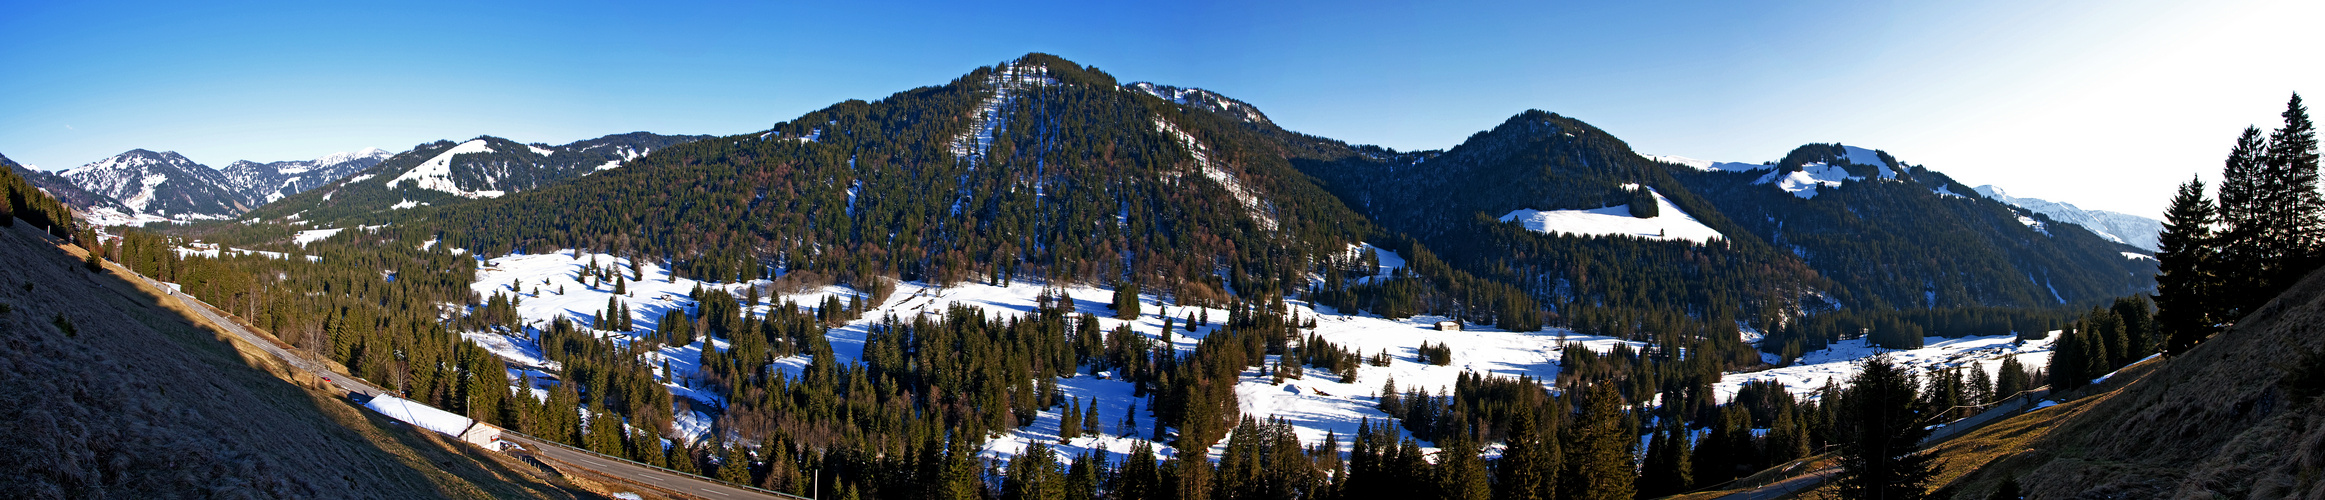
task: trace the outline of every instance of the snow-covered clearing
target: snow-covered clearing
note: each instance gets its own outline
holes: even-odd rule
[[[467,191],[459,189],[451,177],[451,163],[457,155],[476,153],[490,153],[495,152],[484,139],[473,139],[445,151],[387,182],[388,186],[392,188],[398,183],[409,181],[418,188],[440,191],[470,198],[488,198],[501,196],[506,193],[497,190]]]
[[[1552,329],[1539,332],[1511,332],[1473,325],[1466,330],[1438,331],[1434,324],[1447,318],[1425,316],[1389,320],[1372,314],[1349,314],[1303,302],[1286,301],[1295,315],[1317,320],[1312,333],[1344,349],[1367,356],[1385,352],[1394,359],[1388,367],[1360,365],[1355,381],[1343,384],[1337,375],[1311,368],[1301,377],[1276,386],[1260,367],[1247,370],[1237,388],[1243,413],[1258,418],[1277,417],[1289,422],[1303,441],[1313,444],[1334,432],[1344,449],[1362,421],[1393,425],[1375,406],[1381,385],[1393,378],[1399,390],[1426,389],[1433,394],[1446,394],[1463,371],[1509,377],[1524,375],[1546,382],[1556,379],[1562,346],[1573,341],[1600,352],[1622,343],[1638,348],[1643,344]],[[543,358],[538,341],[539,328],[560,315],[590,324],[614,295],[609,285],[592,288],[577,279],[592,261],[626,275],[641,271],[646,279],[629,281],[620,299],[632,310],[638,332],[602,332],[603,337],[623,344],[644,339],[666,311],[697,308],[688,293],[696,287],[741,295],[748,286],[770,287],[772,282],[728,283],[675,279],[660,265],[642,262],[634,272],[629,261],[609,255],[565,251],[551,254],[505,256],[484,260],[471,288],[482,295],[513,294],[522,299],[515,309],[528,327],[515,336],[496,332],[463,332],[467,339],[512,362],[511,378],[529,374],[537,380],[559,368]],[[1141,335],[1161,341],[1166,316],[1175,326],[1167,341],[1182,353],[1189,352],[1229,316],[1227,310],[1178,306],[1155,294],[1143,296],[1145,314],[1134,320],[1114,320],[1108,305],[1112,291],[1099,287],[1016,281],[1004,287],[974,282],[946,286],[903,281],[883,303],[870,305],[863,318],[828,331],[836,363],[860,361],[869,326],[883,318],[939,314],[956,304],[999,315],[1028,315],[1045,289],[1065,291],[1075,310],[1096,315],[1103,331],[1125,324]],[[1034,441],[1052,444],[1063,457],[1104,449],[1117,464],[1136,440],[1155,436],[1155,420],[1142,399],[1132,397],[1132,386],[1108,373],[1083,373],[1057,381],[1063,397],[1095,402],[1102,432],[1059,443],[1060,407],[1042,410],[1034,424],[989,439],[981,455],[1001,459],[1013,457]],[[2003,356],[2018,356],[2031,367],[2043,364],[2048,340],[2012,347],[2008,336],[1959,339],[1931,338],[1928,348],[1892,353],[1906,364],[1920,368],[1977,364],[1991,371]],[[1801,366],[1727,376],[1717,388],[1728,399],[1745,379],[1776,378],[1800,393],[1812,390],[1829,378],[1852,375],[1853,359],[1873,353],[1859,339],[1804,356]],[[723,404],[712,392],[694,390],[701,349],[728,349],[724,340],[663,347],[645,354],[653,366],[669,363],[664,386],[676,396],[716,407]],[[675,410],[678,438],[696,440],[711,430],[713,415],[693,412],[683,400]],[[847,297],[859,293],[846,287],[828,286],[782,296],[805,307],[817,307],[825,296]],[[1419,363],[1416,348],[1423,342],[1448,345],[1454,354],[1449,366]],[[804,355],[777,359],[773,369],[795,378],[812,361]],[[1191,312],[1208,315],[1213,322],[1189,332],[1180,321]],[[1383,270],[1405,265],[1396,253],[1374,249]],[[1139,405],[1134,428],[1121,425],[1133,402]],[[751,310],[764,315],[774,306],[761,304]],[[1158,444],[1158,454],[1173,453]]]
[[[1705,225],[1673,204],[1657,191],[1653,194],[1659,209],[1659,216],[1651,218],[1632,217],[1628,204],[1585,210],[1558,210],[1544,211],[1529,209],[1518,209],[1499,218],[1504,222],[1517,221],[1529,230],[1552,234],[1601,235],[1630,236],[1650,239],[1686,241],[1704,243],[1724,237],[1721,233]]]
[[[2018,215],[2017,220],[2024,225],[2037,232],[2045,236],[2052,236],[2047,229],[2047,224],[2028,215]]]
[[[1802,396],[1810,395],[1829,381],[1845,386],[1849,379],[1861,371],[1858,360],[1885,352],[1900,365],[1921,372],[1974,366],[1994,375],[2006,358],[2014,357],[2029,369],[2045,367],[2056,335],[2055,331],[2041,340],[2018,343],[2014,335],[1980,336],[1958,338],[1926,337],[1922,349],[1890,350],[1871,347],[1865,338],[1845,340],[1830,345],[1828,349],[1807,353],[1791,366],[1762,371],[1726,374],[1714,387],[1720,401],[1731,401],[1745,382],[1762,380],[1774,380],[1783,383],[1789,391]]]
[[[294,236],[293,241],[298,244],[303,246],[310,243],[327,239],[335,235],[344,230],[344,228],[330,228],[326,229],[321,229],[301,231]]]
[[[1755,180],[1753,184],[1775,184],[1781,189],[1803,199],[1813,199],[1818,193],[1820,187],[1838,188],[1846,181],[1862,180],[1862,177],[1852,176],[1842,167],[1820,163],[1811,163],[1803,166],[1801,170],[1783,173],[1773,171]]]

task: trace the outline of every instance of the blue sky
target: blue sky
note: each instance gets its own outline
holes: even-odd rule
[[[49,170],[69,168],[134,148],[177,151],[207,165],[309,158],[367,147],[400,150],[428,141],[494,135],[530,142],[562,143],[624,131],[727,135],[753,131],[844,99],[874,99],[912,87],[942,84],[975,68],[1039,50],[1098,67],[1122,79],[1207,88],[1253,103],[1287,129],[1407,150],[1445,148],[1524,109],[1542,109],[1584,119],[1625,139],[1639,152],[1728,161],[1770,160],[1805,142],[1838,142],[1881,149],[1973,184],[1998,183],[2013,193],[2154,216],[2177,183],[2194,174],[2214,175],[2237,131],[2249,123],[2270,127],[2291,91],[2325,97],[2325,60],[2317,36],[2325,2],[2131,0],[2039,2],[1532,2],[1449,4],[1339,2],[1009,3],[412,3],[4,2],[0,15],[0,154]]]

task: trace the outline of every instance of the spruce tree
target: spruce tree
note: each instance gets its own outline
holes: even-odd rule
[[[2217,203],[2219,223],[2223,232],[2218,235],[2218,283],[2222,292],[2218,296],[2224,301],[2218,309],[2221,322],[2232,322],[2257,305],[2254,298],[2264,298],[2269,284],[2267,264],[2270,260],[2264,242],[2270,231],[2270,204],[2274,202],[2264,167],[2266,143],[2261,131],[2249,126],[2242,132],[2223,166]]]
[[[1637,489],[1640,497],[1657,497],[1671,495],[1686,491],[1692,486],[1693,481],[1690,442],[1683,426],[1673,422],[1661,425],[1650,439]]]
[[[1626,500],[1634,497],[1634,470],[1631,450],[1636,440],[1630,429],[1624,425],[1622,398],[1609,383],[1591,384],[1582,397],[1582,411],[1575,423],[1568,428],[1567,445],[1562,447],[1569,451],[1563,483],[1560,488],[1562,496],[1578,500]]]
[[[1440,452],[1436,488],[1441,500],[1488,500],[1492,498],[1489,475],[1477,452],[1478,446],[1469,438],[1467,433],[1457,433],[1446,440]]]
[[[1550,500],[1555,498],[1557,476],[1560,469],[1556,455],[1557,440],[1544,427],[1531,409],[1520,409],[1513,417],[1507,433],[1504,455],[1497,463],[1496,499],[1501,500]],[[1356,442],[1360,447],[1364,441],[1361,432]]]
[[[2205,184],[2199,179],[2192,179],[2179,187],[2166,214],[2164,230],[2159,236],[2156,256],[2159,269],[2154,300],[2156,307],[2156,326],[2164,340],[2162,350],[2173,355],[2183,353],[2212,332],[2215,299],[2212,295],[2218,292],[2214,240],[2215,208],[2211,200],[2205,197]]]
[[[1917,401],[1915,376],[1883,354],[1862,360],[1862,371],[1854,377],[1843,399],[1842,437],[1839,452],[1843,474],[1839,483],[1843,497],[1877,500],[1907,500],[1924,498],[1934,473],[1934,456],[1921,453],[1920,443],[1930,432],[1922,422],[1926,416]]]
[[[2281,115],[2285,124],[2272,133],[2263,164],[2276,194],[2271,225],[2277,232],[2268,238],[2268,253],[2277,259],[2272,293],[2287,288],[2314,267],[2314,254],[2325,231],[2325,201],[2318,192],[2319,159],[2314,127],[2298,93],[2292,95]]]

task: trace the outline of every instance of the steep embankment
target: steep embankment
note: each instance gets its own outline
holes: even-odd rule
[[[1938,450],[1949,467],[1977,467],[1944,487],[1956,498],[1984,498],[2005,479],[2015,478],[2030,498],[2325,498],[2325,397],[2301,401],[2287,377],[2325,372],[2324,358],[2311,355],[2320,326],[2325,324],[2325,273],[2314,273],[2236,326],[2183,355],[2148,368],[2136,366],[2114,377],[2120,386],[2101,385],[2086,389],[2086,399],[2031,413],[1965,437],[1971,441],[2015,442],[2006,434],[2039,434],[2018,451],[1990,459],[1968,458],[1980,449]],[[2046,419],[2056,421],[2051,425],[2014,425]]]
[[[0,492],[16,498],[98,498],[241,497],[264,498],[572,498],[576,495],[543,482],[513,462],[363,412],[307,380],[287,383],[288,371],[250,346],[234,343],[196,324],[183,304],[142,287],[108,263],[106,273],[92,273],[82,265],[77,247],[64,246],[25,223],[0,230],[0,389]]]

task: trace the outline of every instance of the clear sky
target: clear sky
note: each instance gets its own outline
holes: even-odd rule
[[[369,147],[399,151],[423,142],[488,135],[557,144],[613,133],[743,134],[833,103],[944,83],[975,68],[1040,50],[1099,67],[1121,79],[1207,88],[1253,103],[1287,129],[1406,150],[1446,148],[1525,109],[1542,109],[1586,120],[1626,140],[1639,152],[1726,161],[1768,161],[1805,142],[1836,142],[1881,149],[1973,184],[1997,184],[2017,194],[2157,217],[2175,184],[2199,172],[2211,179],[2242,126],[2272,127],[2292,91],[2325,97],[2325,1],[1968,1],[1367,3],[1363,2],[938,2],[907,4],[747,2],[445,2],[0,2],[0,155],[55,171],[135,148],[177,151],[204,164],[301,159]]]

